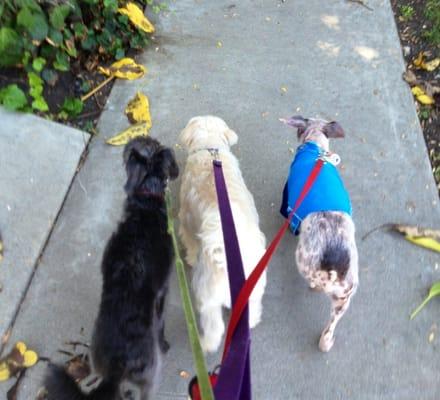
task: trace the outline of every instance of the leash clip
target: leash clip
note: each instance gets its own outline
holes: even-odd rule
[[[325,162],[328,162],[333,165],[336,166],[340,164],[341,160],[340,156],[336,153],[329,152],[325,152],[321,154],[319,158]]]
[[[207,148],[207,151],[210,153],[214,160],[218,160],[219,156],[219,149],[217,148]]]

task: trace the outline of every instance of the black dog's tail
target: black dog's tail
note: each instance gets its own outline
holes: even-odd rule
[[[102,381],[99,386],[88,394],[83,393],[73,378],[60,366],[51,363],[48,368],[48,372],[45,378],[44,385],[47,391],[47,400],[115,400],[119,389],[119,384],[118,380],[110,380]]]

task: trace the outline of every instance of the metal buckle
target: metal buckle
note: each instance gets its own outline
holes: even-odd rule
[[[206,149],[216,161],[217,159],[218,161],[219,155],[219,149],[217,148],[208,148]]]

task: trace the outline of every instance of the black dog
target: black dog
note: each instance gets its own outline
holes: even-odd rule
[[[94,369],[103,377],[101,384],[89,394],[84,394],[62,367],[51,365],[45,380],[45,386],[48,392],[47,400],[109,400],[118,399],[124,396],[132,397],[121,386],[136,386],[142,400],[147,400],[156,381],[161,362],[161,355],[168,350],[169,346],[164,337],[164,304],[173,258],[172,240],[167,231],[167,218],[165,198],[165,191],[168,179],[175,179],[178,175],[178,167],[171,149],[162,146],[158,141],[148,137],[134,139],[124,148],[124,160],[128,177],[125,189],[127,196],[124,216],[117,229],[108,242],[102,261],[103,285],[101,303],[94,330],[91,350]]]

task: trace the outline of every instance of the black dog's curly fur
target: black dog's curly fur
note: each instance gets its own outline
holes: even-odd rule
[[[48,400],[111,400],[120,398],[121,383],[137,387],[141,394],[141,400],[148,399],[157,377],[161,362],[161,354],[167,351],[169,346],[164,337],[164,304],[173,257],[172,239],[167,232],[167,219],[165,197],[165,191],[168,179],[175,179],[178,175],[178,168],[172,150],[161,145],[158,141],[148,137],[133,139],[124,150],[124,158],[127,174],[125,211],[123,219],[107,244],[102,263],[103,285],[100,309],[95,325],[92,343],[92,356],[94,369],[104,378],[98,388],[85,395],[61,367],[51,365],[45,380],[45,386],[48,392]]]

